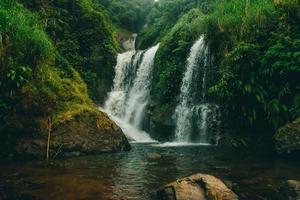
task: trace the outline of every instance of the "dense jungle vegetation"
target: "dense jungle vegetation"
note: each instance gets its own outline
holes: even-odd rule
[[[128,1],[112,0],[94,0],[98,5],[102,6],[102,8],[106,10],[107,14],[112,22],[114,23],[117,28],[121,28],[131,32],[136,33],[140,32],[141,30],[144,26],[146,22],[146,15],[147,15],[154,4],[154,0],[132,0]]]
[[[209,92],[211,100],[220,104],[222,108],[224,126],[229,129],[237,126],[245,131],[255,130],[272,134],[280,127],[300,117],[300,6],[298,0],[243,0],[239,1],[229,0],[216,1],[212,0],[160,0],[156,2],[149,0],[93,0],[32,0],[1,0],[0,5],[0,56],[1,60],[0,89],[0,112],[1,130],[6,130],[15,125],[15,120],[28,119],[28,115],[35,117],[55,116],[59,118],[60,114],[65,116],[83,109],[91,109],[93,102],[103,102],[112,85],[116,56],[120,49],[116,32],[124,31],[139,33],[137,48],[145,49],[159,42],[161,43],[156,57],[151,98],[155,108],[155,113],[172,113],[177,103],[182,77],[185,70],[186,58],[193,43],[204,33],[213,60],[213,67],[216,72],[215,79],[211,80]],[[25,122],[19,125],[21,130],[26,126]]]
[[[92,103],[88,96],[86,86],[78,73],[72,66],[57,50],[44,30],[38,16],[25,9],[23,6],[14,1],[1,1],[0,5],[1,11],[0,17],[1,19],[1,51],[0,106],[1,114],[0,118],[1,122],[1,138],[11,137],[15,134],[24,135],[30,135],[35,133],[42,125],[41,119],[49,116],[53,116],[53,120],[58,123],[79,112],[84,109],[92,109]],[[10,138],[1,141],[9,142]]]
[[[160,1],[150,12],[148,27],[143,30],[139,39],[141,47],[161,41],[161,47],[156,58],[153,93],[153,98],[163,112],[177,102],[173,97],[178,95],[186,58],[190,47],[200,34],[205,34],[214,62],[213,66],[217,69],[217,75],[215,81],[211,85],[210,92],[211,98],[220,103],[223,108],[223,119],[227,127],[238,127],[247,130],[258,130],[262,132],[272,132],[286,123],[299,117],[300,90],[300,44],[300,6],[298,0],[275,1],[271,0],[219,1],[189,1],[184,3],[180,1]],[[157,9],[163,11],[158,13]]]
[[[43,138],[52,125],[54,133],[60,126],[75,118],[80,119],[81,115],[90,117],[91,122],[96,119],[102,119],[102,125],[98,123],[96,130],[108,123],[106,118],[97,111],[91,99],[95,101],[102,101],[110,87],[114,74],[113,68],[118,47],[114,35],[114,29],[112,24],[107,18],[104,11],[90,0],[70,1],[41,1],[5,0],[0,2],[0,56],[1,60],[0,89],[0,124],[1,140],[6,142],[1,147],[3,154],[15,147],[16,139],[28,138],[32,139]],[[37,148],[44,143],[36,143],[34,148],[29,148],[33,145],[27,146],[25,151],[43,153]],[[77,133],[75,129],[68,131],[71,133]],[[83,118],[81,123],[88,124]]]
[[[30,9],[39,15],[41,23],[57,49],[79,72],[84,80],[87,84],[89,91],[89,95],[95,100],[103,100],[105,93],[109,91],[114,74],[113,69],[115,62],[115,58],[118,46],[116,43],[114,35],[114,31],[111,23],[105,14],[105,11],[90,0],[78,1],[44,1],[36,0],[34,1],[20,1]]]
[[[299,199],[300,193],[300,0],[0,0],[0,199],[117,199],[132,200],[187,199],[276,200]]]

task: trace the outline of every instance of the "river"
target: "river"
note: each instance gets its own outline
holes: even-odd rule
[[[165,184],[178,178],[190,175],[198,172],[212,174],[224,180],[239,195],[241,200],[276,200],[276,189],[282,181],[290,179],[300,179],[300,161],[289,159],[275,157],[266,151],[244,150],[218,147],[214,146],[166,146],[146,144],[132,144],[132,149],[130,152],[113,154],[106,154],[54,160],[49,165],[42,161],[34,161],[30,160],[16,161],[6,161],[0,165],[0,199],[44,199],[48,200],[63,199],[94,199],[115,200],[122,199],[127,200],[131,199],[138,200],[142,199],[146,200],[151,199],[151,194],[157,189]]]

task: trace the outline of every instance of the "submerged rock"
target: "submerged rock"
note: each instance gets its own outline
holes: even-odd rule
[[[109,118],[106,114],[96,111],[84,111],[76,115],[70,119],[54,126],[51,133],[50,148],[50,152],[51,156],[77,156],[87,154],[91,154],[109,152],[117,152],[130,150],[130,146],[125,136],[120,128],[112,121]],[[16,150],[18,154],[22,154],[39,157],[46,155],[47,141],[47,134],[41,134],[39,137],[22,139],[17,142]]]
[[[147,153],[146,156],[151,159],[160,159],[162,156],[160,154],[156,153]]]
[[[278,130],[275,136],[276,147],[276,151],[279,153],[289,154],[294,153],[299,153],[300,151],[300,118],[299,118],[294,121],[284,126]]]
[[[238,200],[238,196],[225,185],[223,181],[213,176],[205,174],[198,173],[189,177],[183,178],[169,184],[165,185],[163,189],[159,190],[156,194],[155,199],[160,200]]]

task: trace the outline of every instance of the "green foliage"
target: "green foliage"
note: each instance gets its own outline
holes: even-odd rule
[[[210,95],[222,105],[225,124],[229,127],[238,127],[246,129],[254,129],[271,131],[299,116],[300,92],[300,60],[299,48],[300,28],[300,14],[299,1],[295,0],[244,0],[238,1],[232,0],[199,2],[195,1],[176,1],[162,0],[155,4],[148,17],[148,25],[143,31],[139,39],[140,46],[144,48],[161,41],[160,48],[155,59],[154,82],[152,93],[155,102],[162,107],[167,105],[171,107],[176,105],[176,96],[178,96],[187,55],[192,44],[200,34],[204,33],[216,66],[219,67],[215,85],[210,88]],[[200,10],[192,10],[192,7],[198,7]]]
[[[144,49],[157,43],[168,33],[181,17],[188,13],[191,9],[196,8],[200,9],[203,13],[207,13],[211,10],[210,4],[215,0],[160,0],[155,3],[148,15],[147,21],[147,25],[142,31],[138,39],[138,46],[143,49]]]
[[[181,18],[167,35],[161,40],[161,44],[156,56],[155,61],[154,80],[154,84],[152,93],[155,100],[162,106],[165,104],[172,104],[176,103],[176,99],[173,97],[179,94],[180,87],[183,73],[185,70],[185,66],[186,58],[193,43],[197,40],[204,29],[203,24],[204,15],[202,13],[199,9],[193,9]]]
[[[105,15],[105,11],[99,7],[95,6],[92,0],[77,0],[73,1],[69,0],[49,0],[46,4],[41,0],[35,0],[36,3],[29,2],[24,0],[19,0],[29,8],[37,11],[41,18],[47,32],[54,42],[55,46],[58,50],[68,61],[73,66],[78,70],[82,77],[88,85],[89,94],[94,100],[103,101],[103,99],[110,88],[114,74],[113,65],[114,67],[117,46],[112,25]]]
[[[12,69],[8,71],[5,78],[0,82],[0,86],[2,86],[6,88],[12,88],[16,89],[20,87],[27,82],[30,77],[30,72],[31,74],[32,70],[30,67],[26,66],[16,66],[16,69]]]
[[[42,31],[40,26],[36,17],[29,12],[24,10],[22,6],[13,1],[3,0],[0,4],[0,56],[1,60],[0,75],[0,94],[1,104],[0,109],[2,118],[7,113],[8,109],[16,106],[20,96],[20,89],[32,79],[33,72],[40,64],[49,62],[53,57],[53,52],[54,50],[51,43],[48,39],[47,35]]]
[[[108,11],[108,15],[112,21],[113,23],[122,28],[135,33],[139,32],[144,25],[146,21],[146,16],[154,3],[154,0],[93,0],[98,3],[102,6],[102,7]]]
[[[225,109],[225,117],[228,121],[229,126],[233,125],[229,122],[232,121],[244,128],[253,128],[270,130],[275,129],[287,122],[299,116],[300,72],[300,48],[299,38],[300,34],[299,17],[299,5],[292,1],[276,4],[272,1],[226,1],[217,5],[210,19],[209,24],[214,26],[213,32],[208,32],[212,39],[216,34],[220,38],[227,38],[221,45],[225,56],[222,60],[220,72],[220,78],[217,84],[211,88],[211,92],[217,96]],[[242,112],[243,117],[239,117]],[[235,122],[239,119],[239,123]]]
[[[53,117],[55,123],[62,122],[80,111],[92,109],[92,103],[88,96],[86,85],[82,80],[79,75],[68,62],[58,53],[42,27],[37,17],[15,1],[9,0],[0,1],[0,95],[0,138],[11,137],[11,132],[19,136],[26,133],[30,134],[37,133],[41,125],[35,122],[44,119],[50,116]]]

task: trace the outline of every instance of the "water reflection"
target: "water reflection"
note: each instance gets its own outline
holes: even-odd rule
[[[151,145],[139,144],[133,144],[133,148],[131,152],[127,153],[113,154],[106,154],[97,156],[81,157],[64,160],[56,160],[48,166],[39,161],[27,161],[6,163],[0,164],[0,199],[95,199],[111,199],[115,200],[122,199],[150,199],[150,193],[165,184],[178,178],[199,172],[212,174],[221,178],[231,185],[234,191],[238,193],[242,200],[268,199],[272,200],[276,200],[275,189],[281,181],[289,179],[300,179],[299,171],[300,167],[299,161],[276,159],[267,154],[208,146],[200,146],[160,147]]]

